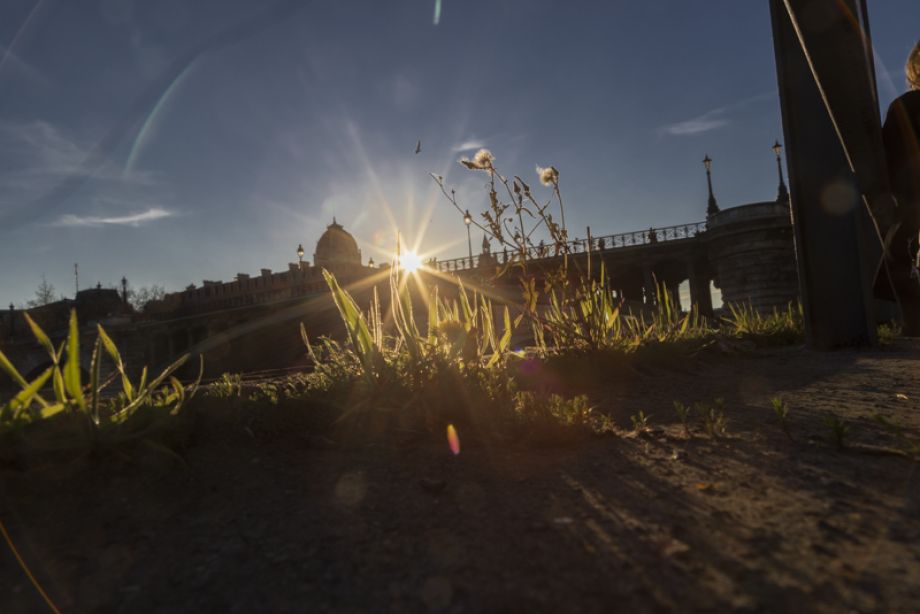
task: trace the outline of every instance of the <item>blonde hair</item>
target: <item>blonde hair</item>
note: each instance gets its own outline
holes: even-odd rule
[[[918,41],[911,52],[908,58],[905,69],[908,85],[915,90],[920,90],[920,41]]]

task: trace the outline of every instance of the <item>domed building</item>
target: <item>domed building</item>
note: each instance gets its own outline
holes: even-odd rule
[[[344,268],[361,266],[362,260],[361,253],[353,236],[344,230],[343,226],[339,225],[334,218],[318,241],[314,255],[314,265],[318,268],[325,268],[334,272]]]

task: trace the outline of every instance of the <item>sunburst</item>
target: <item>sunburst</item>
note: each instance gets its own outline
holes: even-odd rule
[[[399,256],[399,265],[402,270],[408,273],[415,273],[422,265],[422,258],[415,250],[408,250],[402,252]]]

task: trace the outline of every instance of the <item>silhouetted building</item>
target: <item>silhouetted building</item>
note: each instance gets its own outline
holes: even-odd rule
[[[275,272],[267,268],[261,269],[258,276],[239,272],[233,281],[204,280],[200,286],[190,285],[183,291],[167,294],[162,300],[148,303],[144,314],[156,318],[168,315],[182,315],[240,307],[297,298],[326,291],[327,286],[322,274],[323,269],[331,271],[342,285],[368,276],[376,270],[372,267],[362,265],[361,252],[354,237],[334,219],[316,243],[313,266],[308,262],[289,263],[287,271]]]
[[[314,266],[327,269],[335,273],[344,267],[361,267],[361,253],[353,236],[334,220],[318,240],[314,257]]]

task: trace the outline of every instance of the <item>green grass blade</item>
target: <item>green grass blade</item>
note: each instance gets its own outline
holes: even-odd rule
[[[55,367],[53,375],[53,388],[56,402],[67,402],[68,398],[66,393],[62,371],[60,367]]]
[[[40,414],[41,419],[46,419],[51,417],[64,410],[67,406],[63,403],[56,403],[56,404],[45,407],[41,409]]]
[[[86,407],[82,389],[79,364],[80,360],[79,353],[79,333],[76,310],[71,310],[68,338],[67,341],[67,360],[63,372],[65,388],[80,409],[85,409]]]
[[[167,378],[187,361],[190,355],[186,353],[170,365],[141,392],[136,397],[136,398],[112,416],[113,421],[119,421],[124,419],[131,415],[134,411],[142,405],[144,401],[148,398],[152,391],[156,391]]]
[[[504,352],[508,350],[512,336],[513,329],[511,321],[509,308],[505,305],[503,317],[504,330],[501,338],[499,342],[499,351]]]
[[[201,381],[203,377],[204,369],[204,356],[199,354],[199,371],[196,379],[193,383],[189,391],[187,398],[190,400],[194,397],[198,390],[200,386]]]
[[[465,287],[460,282],[459,289],[460,306],[462,311],[462,321],[467,332],[469,332],[475,324],[475,317],[469,301]]]
[[[302,340],[305,345],[309,357],[315,366],[320,366],[320,361],[318,360],[312,345],[310,341],[304,324],[301,321],[300,325],[300,329]]]
[[[187,390],[175,377],[169,377],[178,396],[178,400],[170,412],[171,415],[176,415],[184,404],[188,402],[193,398],[199,389],[204,370],[204,359],[203,355],[199,355],[199,370],[197,378]],[[176,388],[177,384],[182,390]]]
[[[13,365],[3,352],[0,350],[0,369],[7,372],[5,373],[24,390],[29,387],[29,383],[26,380]],[[35,400],[43,407],[48,407],[48,403],[40,394],[36,393],[35,396]]]
[[[173,411],[177,411],[185,400],[185,389],[180,380],[173,376],[170,376],[169,383],[173,390],[173,392],[166,397],[164,401],[165,405],[175,404]]]
[[[135,390],[135,394],[139,394],[145,391],[147,386],[148,372],[148,367],[145,365],[142,370],[137,388]]]
[[[370,374],[373,367],[375,348],[372,336],[362,313],[349,293],[342,289],[333,275],[324,269],[323,275],[332,293],[334,301],[345,324],[351,342],[362,363]]]
[[[23,312],[23,315],[32,331],[33,335],[39,343],[48,353],[54,364],[57,364],[59,357],[50,339],[37,323],[32,319],[28,312]]]
[[[439,312],[440,307],[439,304],[438,287],[435,285],[429,298],[428,307],[428,327],[427,334],[429,343],[435,343],[438,329],[440,325]]]
[[[29,384],[25,379],[13,365],[2,351],[0,351],[0,367],[4,371],[23,389],[27,388]]]
[[[91,416],[94,424],[99,425],[100,421],[99,416],[99,385],[100,373],[101,351],[101,341],[98,336],[95,342],[91,360],[90,373],[91,412]]]
[[[53,372],[54,367],[50,367],[21,391],[10,401],[8,405],[12,410],[12,415],[14,419],[18,417],[20,413],[28,408],[36,397],[39,391],[45,384]]]
[[[103,346],[114,362],[116,368],[121,376],[123,391],[129,402],[134,400],[137,394],[126,373],[123,361],[115,343],[104,330],[101,325],[97,325],[98,336],[102,341]]]

